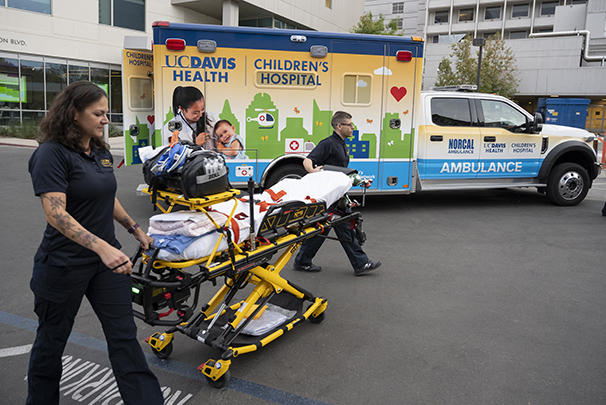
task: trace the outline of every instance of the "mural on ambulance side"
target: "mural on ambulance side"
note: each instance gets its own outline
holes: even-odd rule
[[[422,41],[399,37],[390,38],[347,34],[308,32],[306,45],[292,40],[288,31],[170,23],[153,27],[153,57],[145,54],[145,62],[154,66],[142,68],[138,75],[154,81],[149,93],[154,95],[151,110],[124,109],[125,127],[131,123],[139,129],[138,135],[131,134],[126,146],[134,151],[141,145],[162,146],[161,128],[174,117],[172,109],[172,93],[177,86],[194,86],[203,93],[207,110],[230,122],[239,136],[246,159],[229,159],[231,183],[245,182],[248,176],[259,182],[273,170],[277,161],[301,167],[301,158],[332,133],[331,120],[333,113],[340,110],[353,115],[354,136],[346,140],[351,159],[350,167],[357,169],[363,177],[377,179],[380,171],[387,177],[397,174],[401,180],[398,189],[409,189],[414,151],[413,104],[418,103],[422,65]],[[168,49],[166,38],[183,40],[182,49]],[[404,49],[414,56],[407,61],[396,60],[396,53]],[[311,54],[312,47],[326,48],[325,55]],[[127,164],[139,163],[135,152],[125,160]],[[125,92],[134,83],[125,80]],[[124,69],[130,67],[126,55],[125,50]],[[372,188],[379,189],[381,182],[374,182]],[[130,98],[139,97],[130,89]]]

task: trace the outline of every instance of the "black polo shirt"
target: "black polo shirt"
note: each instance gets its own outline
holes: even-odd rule
[[[72,150],[55,141],[48,141],[39,146],[29,160],[29,171],[31,175],[34,191],[37,196],[49,192],[60,192],[66,194],[66,211],[87,230],[116,247],[121,247],[114,234],[113,210],[117,184],[113,169],[113,157],[109,151],[93,150],[90,155]],[[48,224],[36,256],[51,265],[58,266],[83,265],[93,263],[99,260],[99,256],[92,251],[70,240],[53,227]]]
[[[347,167],[349,162],[349,154],[344,140],[337,133],[333,131],[332,135],[322,140],[318,144],[306,157],[313,161],[316,166],[327,165],[332,165],[342,167]]]

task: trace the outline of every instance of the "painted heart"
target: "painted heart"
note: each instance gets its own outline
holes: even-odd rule
[[[148,114],[147,119],[151,126],[152,124],[153,126],[153,124],[155,120],[155,116],[151,115],[149,115]]]
[[[397,87],[395,86],[391,88],[390,92],[395,99],[399,102],[407,93],[407,91],[405,87]]]

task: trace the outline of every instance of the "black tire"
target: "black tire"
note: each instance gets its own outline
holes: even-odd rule
[[[324,311],[316,317],[310,316],[308,319],[311,323],[318,324],[322,322],[325,318],[325,311]]]
[[[557,205],[564,206],[573,206],[579,204],[586,196],[590,187],[590,181],[588,173],[581,165],[574,163],[562,163],[553,168],[549,176],[547,184],[547,195],[551,202]]]
[[[207,382],[214,388],[221,389],[225,387],[229,381],[230,379],[230,371],[228,370],[220,377],[219,377],[216,381],[207,376],[206,377]]]
[[[299,179],[306,175],[307,173],[301,161],[299,164],[291,163],[280,166],[272,170],[267,177],[265,184],[265,188],[269,188],[274,185],[281,180],[287,178],[292,178]]]
[[[161,350],[158,350],[152,347],[153,352],[157,357],[161,359],[165,359],[169,357],[173,350],[173,342],[171,341],[168,345]]]

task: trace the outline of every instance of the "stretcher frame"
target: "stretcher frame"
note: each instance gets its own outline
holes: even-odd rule
[[[230,379],[229,368],[233,359],[243,354],[253,352],[270,343],[306,320],[316,324],[322,322],[328,302],[325,298],[316,296],[282,277],[280,273],[304,240],[324,233],[338,224],[349,222],[362,243],[361,216],[358,212],[342,211],[337,208],[327,210],[324,203],[307,203],[292,201],[271,206],[265,216],[257,236],[251,228],[252,239],[240,244],[232,243],[228,229],[212,221],[222,235],[209,256],[198,259],[172,262],[156,259],[159,249],[154,247],[149,254],[139,250],[132,259],[135,271],[131,275],[133,282],[133,301],[143,307],[143,311],[134,310],[135,316],[150,325],[170,326],[164,333],[156,332],[146,340],[155,355],[166,359],[172,352],[175,332],[179,332],[222,351],[220,360],[209,359],[198,367],[212,387],[223,389]],[[206,207],[236,198],[242,194],[239,190],[231,190],[208,197],[189,199],[172,192],[154,190],[153,203],[166,213],[178,205],[207,213]],[[295,315],[273,330],[258,337],[244,336],[241,332],[248,323],[263,311],[266,304],[276,301],[296,311]],[[225,282],[211,299],[194,316],[194,310],[198,305],[201,284],[209,280],[215,284],[218,277],[225,277]],[[236,294],[250,285],[254,290],[243,300],[234,303]],[[220,252],[216,251],[223,236],[227,237],[229,250]],[[235,204],[225,224],[229,224],[236,208]],[[271,264],[271,258],[279,253],[279,257]],[[162,313],[157,311],[167,307],[169,311]],[[143,193],[153,194],[148,187]],[[161,207],[163,201],[169,208]],[[188,270],[197,267],[197,271]],[[193,303],[189,304],[193,294]]]

